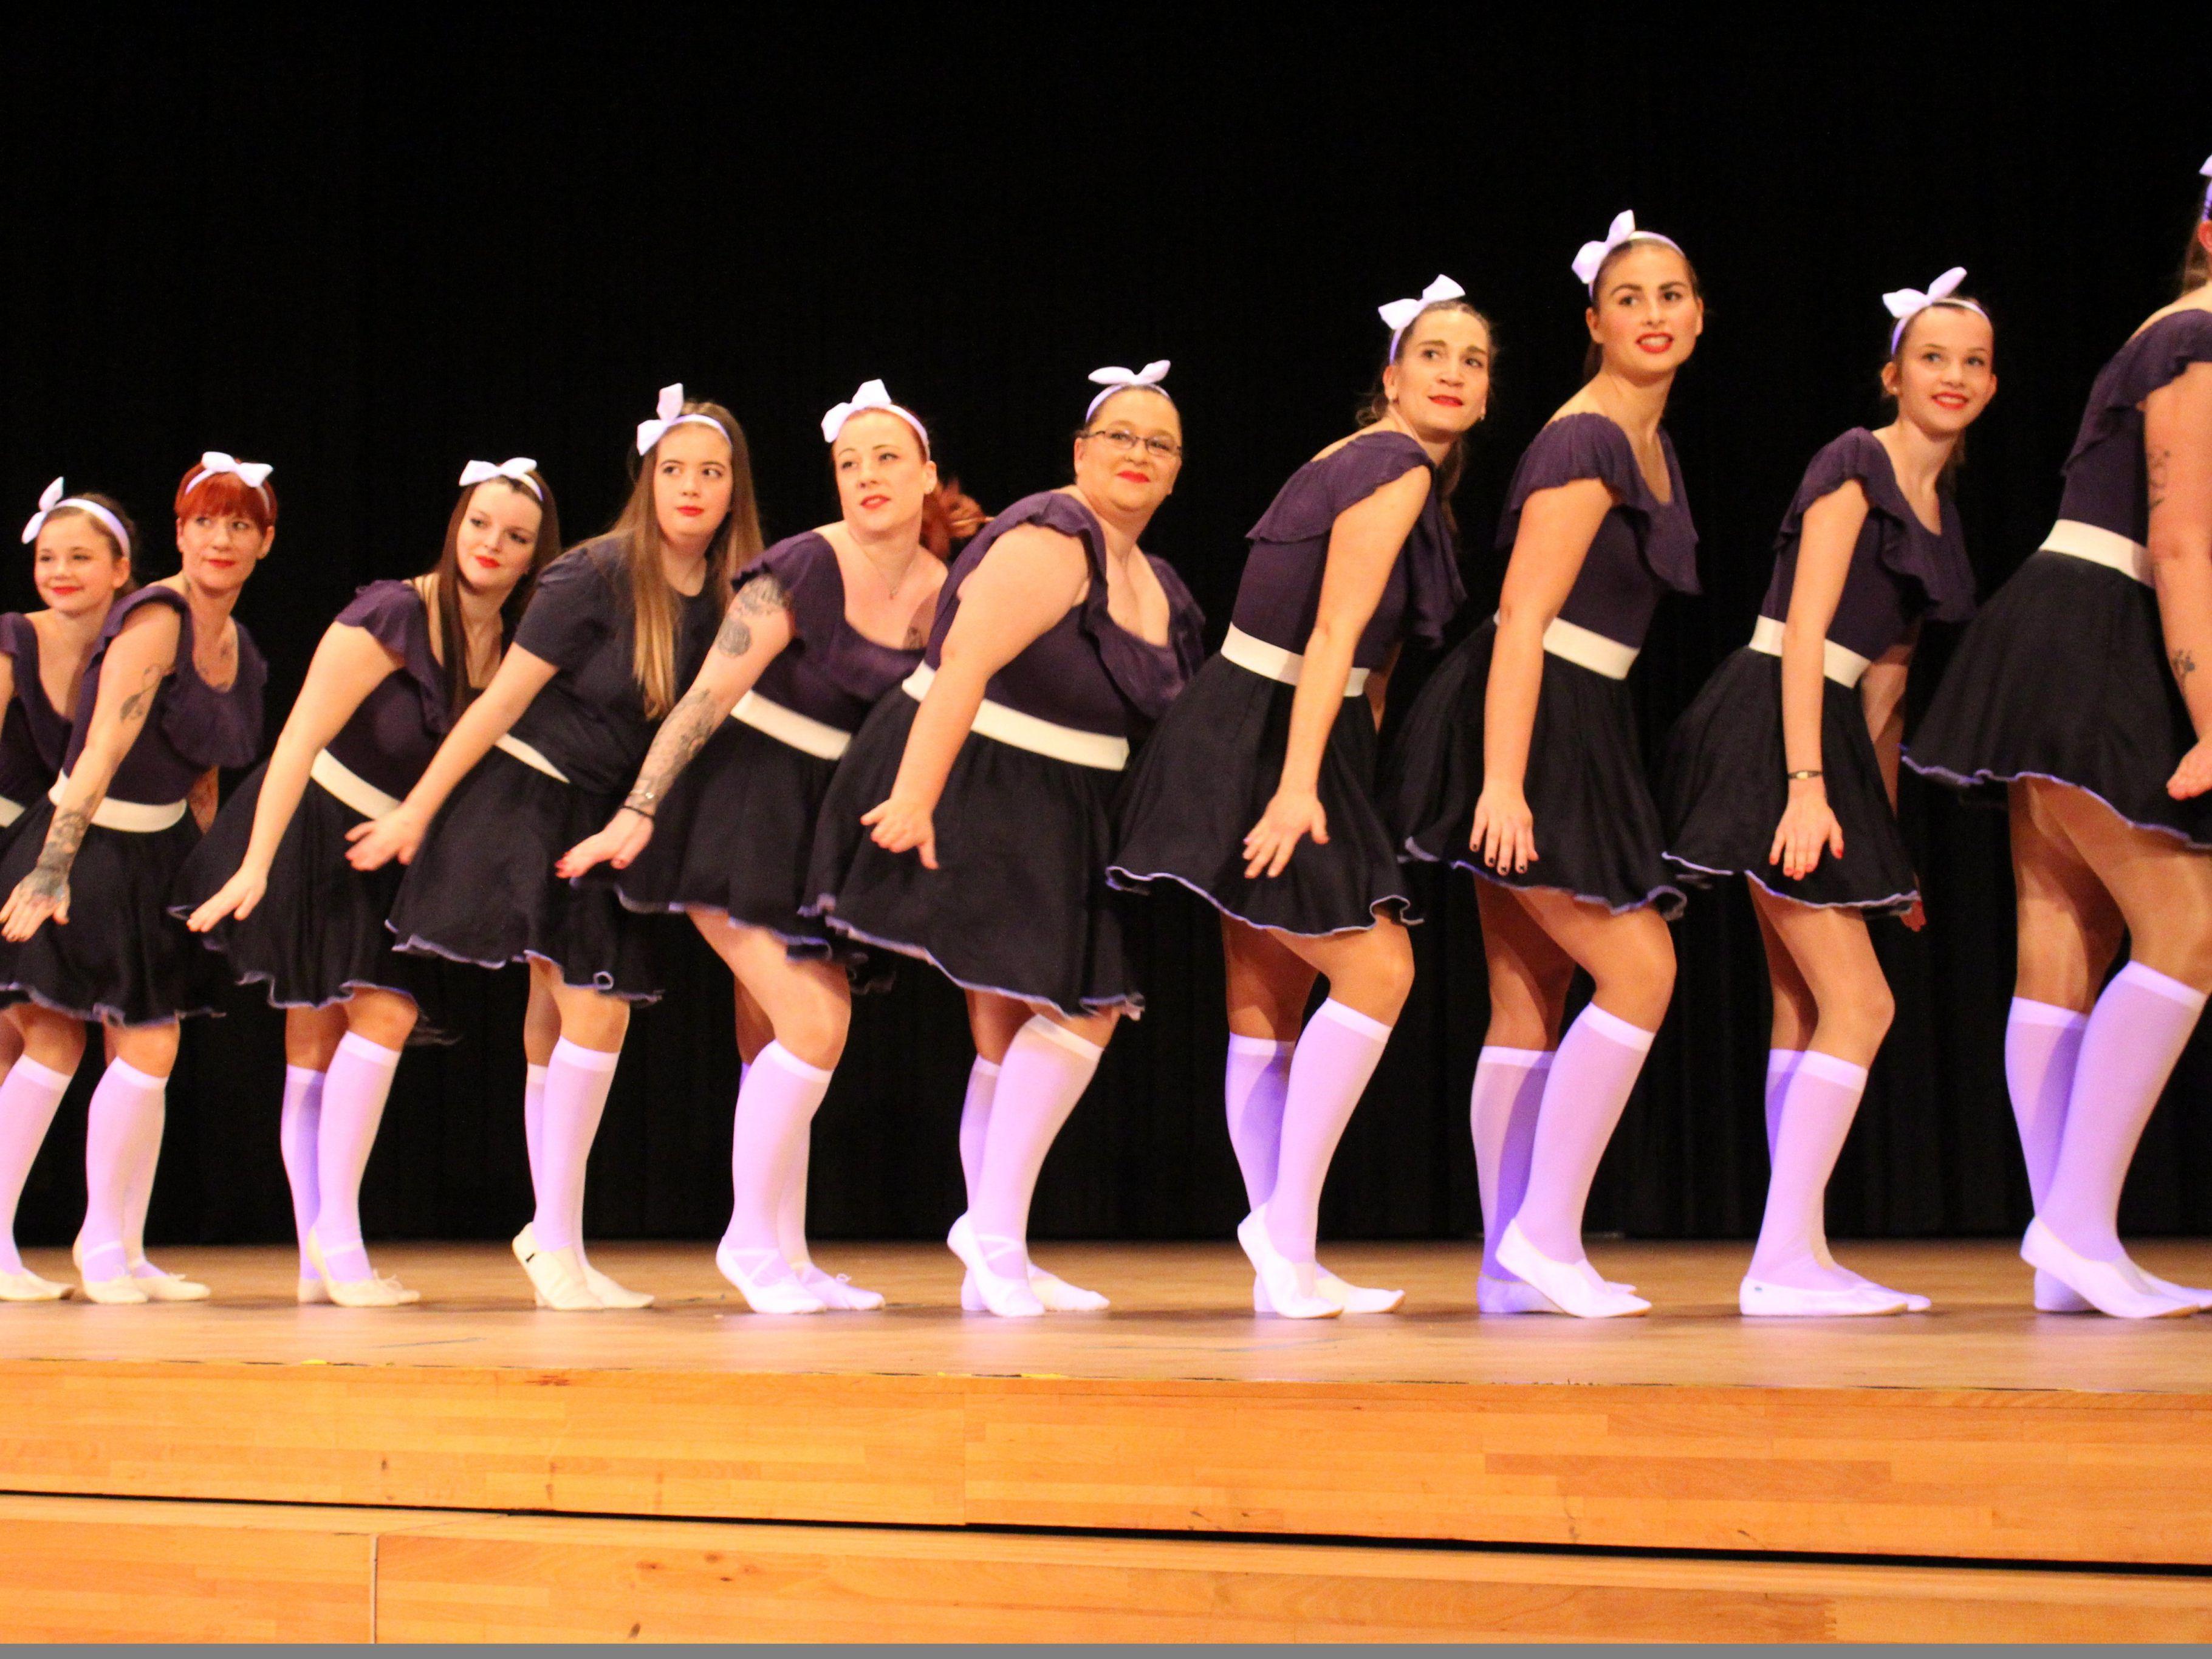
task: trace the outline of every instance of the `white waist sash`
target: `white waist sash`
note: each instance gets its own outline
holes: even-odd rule
[[[1547,653],[1610,678],[1624,680],[1638,656],[1638,650],[1556,617],[1547,628],[1542,637],[1542,648]]]
[[[2145,586],[2154,586],[2149,550],[2143,545],[2110,531],[2080,520],[2057,520],[2039,550],[2057,552],[2108,567]]]
[[[1231,625],[1219,654],[1237,665],[1261,677],[1295,687],[1301,682],[1304,663],[1303,655],[1263,641]],[[1364,695],[1370,671],[1355,666],[1349,672],[1344,695],[1348,698]]]
[[[1125,768],[1131,750],[1126,738],[1068,727],[1022,712],[986,698],[981,702],[971,729],[979,735],[1052,758],[1097,769],[1118,771]],[[902,684],[902,689],[918,702],[923,700],[934,679],[934,670],[923,663]]]
[[[158,833],[175,825],[185,815],[188,804],[184,800],[161,805],[132,803],[107,797],[92,812],[90,823],[100,827],[131,833]],[[59,775],[49,792],[49,799],[58,806],[70,781],[65,771]]]
[[[567,783],[571,781],[544,754],[526,742],[508,734],[496,739],[495,747],[529,767],[560,782]]]
[[[23,805],[3,796],[0,796],[0,828],[10,827],[21,815],[26,809]]]
[[[311,765],[311,778],[328,793],[356,812],[372,819],[385,817],[398,808],[401,802],[352,771],[325,748],[318,751]]]
[[[1846,688],[1855,687],[1869,666],[1871,660],[1831,639],[1825,641],[1823,670],[1826,678]],[[1750,644],[1752,649],[1778,658],[1783,654],[1784,623],[1762,615],[1755,624]]]
[[[842,758],[854,734],[813,719],[750,690],[734,706],[729,718],[748,725],[799,751],[833,762]]]

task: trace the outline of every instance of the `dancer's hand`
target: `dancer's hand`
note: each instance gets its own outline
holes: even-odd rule
[[[70,894],[67,877],[36,867],[21,879],[0,909],[0,936],[13,944],[28,939],[50,916],[60,926],[69,921]]]
[[[653,836],[654,826],[651,817],[624,806],[599,831],[576,844],[555,864],[556,873],[564,879],[577,878],[601,862],[611,862],[616,869],[625,869],[644,851]]]
[[[2185,756],[2166,784],[2168,793],[2176,799],[2191,799],[2212,789],[2212,740],[2199,740]]]
[[[917,849],[923,866],[933,871],[939,868],[932,810],[917,802],[894,795],[862,816],[861,823],[871,827],[874,843],[894,854]]]
[[[246,920],[265,895],[268,872],[248,865],[243,866],[219,890],[193,911],[185,922],[189,931],[204,933],[226,919]]]
[[[1502,872],[1523,873],[1538,858],[1533,831],[1533,815],[1522,790],[1486,783],[1474,811],[1469,848],[1479,855],[1482,865]]]
[[[427,823],[404,804],[382,817],[363,823],[348,832],[347,840],[353,843],[347,854],[349,863],[357,870],[367,872],[380,868],[396,859],[404,865],[411,864],[427,830]]]
[[[1326,845],[1329,839],[1325,810],[1315,793],[1279,791],[1244,838],[1243,849],[1247,856],[1246,879],[1280,876],[1302,838],[1310,836],[1316,845]]]
[[[1830,806],[1820,779],[1792,781],[1788,802],[1771,845],[1769,864],[1780,866],[1784,875],[1793,880],[1802,879],[1816,868],[1824,849],[1840,858],[1845,848],[1842,828]]]

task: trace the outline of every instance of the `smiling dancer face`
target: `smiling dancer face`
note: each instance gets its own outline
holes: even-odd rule
[[[831,461],[844,526],[858,541],[918,544],[927,501],[939,489],[939,473],[919,433],[901,416],[884,410],[866,410],[846,421],[831,445]]]
[[[1182,430],[1179,410],[1167,395],[1148,387],[1132,387],[1112,392],[1096,406],[1073,446],[1075,488],[1094,513],[1134,539],[1173,490],[1182,465]]]
[[[1488,320],[1465,301],[1455,300],[1428,306],[1400,334],[1382,376],[1382,398],[1390,422],[1419,440],[1457,440],[1486,416],[1493,347]]]
[[[38,593],[57,615],[74,620],[95,613],[103,616],[113,599],[132,582],[131,561],[110,532],[82,509],[68,508],[49,515],[36,540],[32,572]],[[95,498],[121,518],[120,506],[103,497]]]
[[[1635,386],[1665,382],[1689,359],[1704,329],[1704,307],[1696,272],[1681,250],[1659,239],[1639,237],[1620,244],[1607,255],[1592,283],[1586,321],[1591,343],[1584,374],[1609,375]]]
[[[1978,307],[1947,301],[1928,307],[1905,322],[1892,355],[1881,371],[1883,392],[1897,404],[1899,420],[1934,442],[1954,441],[1979,416],[1996,392],[1993,324]]]

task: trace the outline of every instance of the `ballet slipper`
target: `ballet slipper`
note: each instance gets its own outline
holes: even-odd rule
[[[2080,1255],[2039,1218],[2028,1228],[2020,1249],[2023,1260],[2061,1280],[2101,1312],[2114,1317],[2136,1319],[2186,1316],[2197,1311],[2192,1303],[2163,1294],[2149,1286],[2127,1261],[2099,1261]]]
[[[1611,1290],[1586,1259],[1572,1263],[1556,1261],[1535,1249],[1515,1222],[1509,1224],[1496,1251],[1498,1262],[1553,1303],[1564,1313],[1583,1318],[1638,1316],[1648,1312],[1651,1304],[1633,1295]]]
[[[1015,1247],[1018,1242],[977,1234],[965,1212],[953,1224],[947,1236],[948,1246],[967,1267],[969,1279],[983,1310],[1000,1317],[1038,1317],[1048,1310],[1030,1284],[1026,1273],[1019,1279],[996,1272],[987,1261],[986,1243]]]
[[[790,1262],[800,1285],[831,1310],[868,1311],[878,1310],[885,1306],[885,1297],[880,1293],[853,1285],[846,1274],[831,1275],[809,1260],[802,1259]]]
[[[1893,1290],[1840,1265],[1834,1259],[1824,1238],[1815,1243],[1814,1253],[1815,1260],[1824,1267],[1844,1274],[1861,1286],[1869,1287],[1903,1300],[1905,1312],[1918,1313],[1930,1311],[1933,1301],[1924,1295]]]
[[[2132,1263],[2140,1279],[2156,1293],[2190,1303],[2197,1312],[2212,1311],[2212,1289],[2183,1285],[2153,1274]]]
[[[143,1305],[151,1300],[137,1281],[127,1273],[106,1279],[83,1279],[81,1284],[83,1293],[88,1301],[105,1305]]]
[[[0,1302],[43,1302],[66,1299],[74,1287],[47,1280],[27,1269],[18,1273],[0,1273]]]
[[[142,1292],[139,1302],[187,1303],[210,1299],[211,1291],[206,1285],[161,1270],[142,1255],[127,1263],[127,1274],[137,1284]],[[83,1272],[83,1250],[82,1233],[71,1244],[71,1260],[82,1276]],[[119,1304],[128,1299],[116,1298]]]
[[[295,1300],[300,1305],[326,1304],[331,1301],[320,1278],[301,1277],[295,1281]]]
[[[1477,1275],[1477,1308],[1480,1314],[1504,1316],[1536,1314],[1559,1315],[1562,1310],[1534,1286],[1518,1279],[1502,1279],[1486,1274]]]
[[[404,1286],[395,1278],[373,1273],[361,1279],[346,1280],[337,1278],[329,1267],[314,1228],[311,1226],[305,1240],[311,1261],[317,1270],[325,1295],[331,1303],[348,1309],[385,1308],[411,1304],[420,1302],[420,1292]]]
[[[1316,1269],[1312,1263],[1294,1263],[1281,1255],[1266,1229],[1264,1204],[1240,1222],[1236,1233],[1261,1284],[1272,1311],[1279,1316],[1297,1319],[1334,1318],[1346,1311],[1341,1304],[1319,1294],[1315,1286]]]
[[[2037,1311],[2058,1314],[2078,1314],[2096,1311],[2092,1304],[2063,1280],[2039,1267],[2033,1273],[2033,1304]]]
[[[1100,1293],[1072,1285],[1030,1262],[1028,1266],[1028,1281],[1031,1291],[1048,1312],[1087,1312],[1105,1310],[1111,1305],[1109,1298]]]
[[[1811,1318],[1893,1316],[1907,1311],[1907,1299],[1901,1292],[1886,1291],[1872,1284],[1838,1288],[1802,1289],[1745,1276],[1739,1288],[1739,1309],[1746,1317],[1783,1317]]]
[[[605,1310],[635,1310],[652,1306],[656,1299],[653,1293],[635,1291],[623,1285],[599,1270],[580,1254],[580,1261],[586,1284]]]
[[[772,1248],[741,1249],[725,1242],[716,1250],[715,1263],[725,1277],[739,1291],[753,1312],[759,1314],[787,1315],[818,1314],[826,1310],[826,1304],[805,1288],[792,1273],[788,1263]],[[784,1270],[781,1277],[768,1276],[779,1266]]]
[[[1346,1314],[1376,1314],[1394,1311],[1403,1301],[1405,1291],[1374,1289],[1352,1285],[1316,1263],[1315,1293],[1337,1304]],[[1253,1310],[1261,1315],[1274,1311],[1263,1279],[1255,1277]]]
[[[533,1285],[538,1306],[556,1311],[598,1311],[604,1307],[591,1290],[572,1248],[550,1251],[538,1247],[532,1224],[526,1224],[513,1242],[513,1250]]]

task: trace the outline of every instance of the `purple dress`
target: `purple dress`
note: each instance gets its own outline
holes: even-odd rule
[[[822,534],[811,531],[770,546],[732,580],[733,592],[764,577],[776,581],[786,595],[793,638],[763,672],[754,689],[677,781],[656,813],[654,836],[638,860],[613,877],[624,903],[642,912],[701,907],[776,933],[796,957],[836,957],[865,985],[889,975],[884,964],[801,913],[816,825],[842,754],[873,707],[922,663],[925,651],[885,646],[864,635],[848,620],[845,581],[837,553]]]
[[[1114,846],[1112,809],[1130,745],[1159,720],[1200,658],[1202,617],[1182,581],[1162,559],[1149,559],[1170,604],[1170,643],[1157,647],[1115,623],[1109,611],[1104,531],[1073,495],[1054,490],[1016,501],[970,541],[947,576],[924,665],[933,673],[958,610],[960,587],[1002,534],[1032,523],[1080,541],[1091,570],[1086,596],[990,679],[975,727],[963,743],[934,814],[939,870],[924,870],[916,854],[891,854],[877,847],[859,818],[889,795],[920,701],[913,681],[884,697],[866,721],[830,784],[814,842],[808,883],[814,911],[844,937],[929,961],[960,986],[1048,1004],[1071,1015],[1111,1006],[1141,1012],[1142,998],[1125,957],[1119,901],[1104,878]]]
[[[1116,884],[1140,890],[1153,880],[1173,880],[1238,920],[1308,937],[1363,930],[1385,915],[1412,921],[1408,890],[1376,793],[1377,739],[1371,703],[1358,687],[1409,638],[1433,647],[1465,597],[1443,503],[1433,486],[1392,568],[1380,600],[1355,649],[1352,683],[1328,736],[1317,781],[1330,840],[1302,840],[1279,878],[1247,879],[1243,841],[1279,787],[1297,686],[1283,659],[1304,653],[1316,621],[1330,539],[1339,517],[1415,468],[1434,469],[1421,446],[1402,433],[1363,434],[1297,470],[1251,532],[1229,641],[1201,668],[1146,746],[1133,773],[1111,875]]]
[[[1917,896],[1917,879],[1887,797],[1855,682],[1865,665],[1902,641],[1922,617],[1960,623],[1972,615],[1973,575],[1948,488],[1941,490],[1941,529],[1931,532],[1901,492],[1887,452],[1869,431],[1855,428],[1820,450],[1808,467],[1779,532],[1776,571],[1763,605],[1755,644],[1735,651],[1719,666],[1673,732],[1662,778],[1670,861],[1693,884],[1722,875],[1747,875],[1773,894],[1803,903],[1897,913]],[[1821,763],[1827,800],[1845,832],[1844,855],[1826,852],[1808,878],[1790,879],[1767,856],[1788,799],[1778,630],[1786,620],[1806,510],[1853,480],[1862,486],[1869,506],[1827,635],[1831,647],[1821,718]]]
[[[599,830],[618,805],[649,745],[658,721],[647,714],[633,672],[633,628],[626,547],[611,536],[583,544],[552,562],[542,573],[511,646],[550,663],[557,670],[510,732],[452,793],[400,881],[389,921],[402,950],[493,969],[537,957],[556,965],[568,985],[590,987],[631,1001],[657,999],[645,921],[624,910],[611,885],[569,884],[556,876],[552,866],[568,848]],[[724,595],[712,584],[680,602],[675,644],[675,684],[679,692],[696,672],[719,623]]]
[[[2142,401],[2199,362],[2212,362],[2212,312],[2179,311],[2147,326],[2120,348],[2095,380],[2066,472],[2058,521],[2043,545],[1989,601],[1966,633],[1905,757],[1921,773],[1961,787],[2039,776],[2090,792],[2135,827],[2159,830],[2199,848],[2212,849],[2212,797],[2176,801],[2165,792],[2166,781],[2197,736],[2167,664],[2156,595],[2148,582],[2148,496]]]
[[[1468,844],[1484,776],[1484,715],[1496,623],[1487,621],[1443,659],[1417,700],[1390,761],[1386,794],[1404,857],[1449,864],[1508,885],[1564,890],[1618,913],[1655,902],[1671,920],[1685,902],[1663,856],[1664,837],[1646,775],[1626,676],[1659,602],[1668,592],[1697,593],[1697,536],[1671,440],[1660,432],[1671,488],[1664,501],[1650,488],[1625,432],[1606,416],[1577,412],[1545,426],[1522,456],[1498,530],[1498,550],[1510,553],[1526,502],[1534,493],[1589,477],[1603,483],[1614,500],[1591,541],[1573,587],[1546,636],[1541,684],[1523,781],[1539,857],[1524,873],[1484,867]]]
[[[60,769],[70,738],[71,720],[51,703],[40,677],[40,646],[35,625],[22,613],[0,614],[0,649],[10,661],[15,687],[0,724],[0,831],[10,831],[33,803],[46,794]]]
[[[264,983],[271,1006],[284,1008],[326,1006],[364,986],[397,992],[416,1000],[425,1014],[415,1040],[436,1040],[438,1022],[429,1005],[435,979],[422,961],[397,952],[386,921],[405,869],[396,862],[375,872],[357,872],[346,860],[349,831],[406,795],[452,724],[445,675],[433,651],[428,607],[413,582],[383,579],[364,586],[336,619],[336,625],[362,629],[401,660],[372,690],[326,747],[276,849],[264,898],[248,918],[227,920],[202,938],[210,949],[223,953],[238,983]],[[226,884],[245,859],[266,768],[258,768],[230,798],[184,867],[173,913],[184,917]]]
[[[21,945],[0,945],[0,969],[11,987],[45,1006],[78,1018],[138,1025],[214,1012],[220,983],[209,956],[167,910],[179,873],[201,834],[183,805],[194,784],[210,769],[247,766],[259,750],[266,667],[244,625],[234,623],[239,663],[231,685],[219,690],[201,678],[193,663],[194,624],[183,595],[155,584],[117,602],[85,672],[64,771],[75,763],[89,724],[107,647],[130,617],[144,606],[174,610],[181,625],[176,658],[81,846],[70,877],[70,913],[65,927],[49,922]],[[0,860],[0,891],[9,891],[37,864],[55,809],[43,796],[29,806]]]

